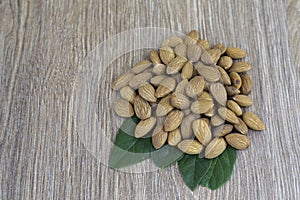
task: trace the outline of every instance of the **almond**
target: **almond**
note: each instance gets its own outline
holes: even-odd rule
[[[159,53],[161,60],[164,64],[168,64],[171,60],[175,58],[175,54],[173,50],[171,48],[167,46],[163,46],[162,48],[161,46]]]
[[[238,104],[234,101],[232,100],[228,100],[227,103],[227,107],[232,111],[238,116],[241,116],[242,114],[242,110]]]
[[[155,95],[158,98],[164,97],[165,96],[172,92],[175,88],[176,86],[176,82],[173,78],[169,77],[168,77],[164,79],[163,79],[156,90]]]
[[[153,64],[161,64],[161,59],[160,61],[159,53],[157,51],[153,50],[150,52],[150,59]]]
[[[136,138],[140,138],[144,136],[151,131],[154,126],[155,126],[156,122],[156,118],[152,117],[149,118],[144,120],[141,120],[137,125],[135,131],[135,136]]]
[[[154,76],[154,77],[150,79],[150,83],[155,86],[157,87],[162,81],[163,80],[168,77],[164,75],[157,75],[159,76]]]
[[[152,139],[152,144],[155,149],[158,149],[162,147],[166,142],[168,137],[168,133],[163,130],[163,126],[159,126],[158,128],[157,126],[153,132]]]
[[[180,125],[184,116],[184,113],[183,112],[178,110],[173,110],[175,111],[171,111],[167,116],[165,120],[164,126],[164,130],[168,132],[177,129]]]
[[[215,158],[222,154],[226,148],[227,146],[227,144],[223,138],[215,138],[209,143],[205,149],[205,158],[210,159]]]
[[[227,97],[227,93],[225,87],[224,88],[223,84],[219,83],[212,83],[210,87],[210,91],[215,100],[221,105],[224,106],[226,105]]]
[[[186,109],[190,106],[190,102],[188,98],[184,95],[180,93],[173,93],[171,99],[171,105],[175,107],[175,108],[182,109]]]
[[[179,57],[176,57],[170,61],[168,65],[166,70],[167,74],[174,74],[179,72],[183,67],[187,61],[187,59],[183,57],[177,56]]]
[[[198,142],[196,140],[188,139],[189,140],[184,140],[179,143],[177,147],[183,152],[187,154],[193,155],[200,154],[203,148],[203,146]]]
[[[211,56],[207,51],[204,51],[201,56],[200,58],[202,62],[203,63],[207,65],[211,65],[216,63],[215,62],[213,58]],[[207,48],[206,50],[208,50]]]
[[[219,126],[223,124],[224,124],[225,120],[221,118],[217,113],[216,115],[215,115],[211,118],[210,122],[212,126]]]
[[[207,51],[213,61],[213,63],[217,63],[219,59],[222,54],[221,50],[219,49],[208,49]]]
[[[217,110],[216,112],[216,107],[214,104],[211,108],[210,106],[210,109],[206,112],[203,114],[207,117],[212,117],[216,114]]]
[[[197,45],[201,46],[202,48],[206,50],[210,48],[210,45],[208,41],[203,39],[197,41]]]
[[[181,134],[183,139],[188,139],[192,137],[193,135],[192,126],[192,122],[196,119],[196,115],[192,114],[189,115],[183,118],[182,122],[180,126]]]
[[[261,119],[256,115],[252,112],[245,112],[243,115],[243,120],[247,125],[250,128],[254,130],[256,130],[260,131],[265,129],[265,126]]]
[[[188,81],[189,80],[185,79],[180,82],[178,84],[175,90],[176,94],[177,93],[185,94],[185,89],[188,83]]]
[[[171,105],[170,101],[171,97],[171,95],[169,95],[161,99],[157,106],[156,111],[156,116],[160,117],[163,116],[167,115],[168,113],[174,109],[175,108]]]
[[[141,61],[136,64],[135,65],[135,66],[130,70],[136,74],[143,72],[143,71],[151,66],[152,66],[152,62],[148,60],[144,60],[142,61]]]
[[[213,136],[216,137],[222,137],[232,132],[233,128],[234,127],[230,124],[225,124],[218,126],[213,129]]]
[[[198,100],[194,101],[191,105],[191,111],[196,114],[203,114],[207,112],[214,106],[213,101],[205,100]]]
[[[231,72],[230,75],[229,74],[231,80],[232,86],[237,87],[235,88],[240,89],[241,85],[242,85],[242,81],[241,78],[237,72]]]
[[[222,67],[218,66],[217,67],[221,75],[220,81],[225,85],[231,85],[231,80],[228,74],[227,73]]]
[[[191,62],[186,62],[183,68],[182,67],[181,75],[182,79],[188,79],[188,80],[193,76],[193,72],[194,68]]]
[[[232,96],[238,94],[240,94],[240,90],[233,86],[226,86],[225,88],[227,92],[228,96]]]
[[[168,138],[168,144],[171,146],[176,146],[181,140],[181,136],[180,129],[178,128],[174,130],[170,132],[169,131]]]
[[[182,43],[183,43],[183,42],[182,38],[178,37],[171,37],[168,39],[168,43],[167,46],[171,47],[175,47]]]
[[[235,95],[234,97],[233,95],[233,100],[239,104],[241,106],[248,107],[246,106],[251,106],[253,102],[248,96],[244,95]]]
[[[247,148],[250,144],[250,142],[249,138],[245,135],[244,135],[237,133],[232,133],[227,135],[226,134],[225,138],[228,144],[234,148],[239,149],[237,150],[242,150]]]
[[[199,32],[197,30],[193,30],[191,31],[186,35],[196,41],[199,40]]]
[[[132,73],[126,73],[122,75],[117,78],[113,83],[112,88],[115,90],[119,90],[124,87],[127,86],[130,81],[134,76],[134,74]]]
[[[203,65],[202,63],[198,62],[199,63],[195,64],[195,68],[200,75],[204,77],[207,81],[212,82],[217,82],[221,77],[221,75],[219,71],[216,67],[208,66]]]
[[[239,123],[234,125],[234,128],[238,131],[243,134],[247,134],[248,132],[248,128],[244,121],[243,120],[239,118]]]
[[[154,94],[155,94],[155,90],[151,84],[147,83],[145,84],[140,87],[139,86],[138,92],[141,97],[145,100],[149,102],[156,102],[157,99],[156,98]]]
[[[144,100],[141,96],[137,95],[135,99],[134,100],[134,109],[135,113],[138,118],[144,120],[142,119],[146,119],[150,117],[151,115],[151,108],[148,102]]]
[[[252,90],[252,86],[253,86],[251,77],[247,74],[246,73],[241,76],[242,82],[241,88],[240,89],[242,94],[248,95],[251,91]]]
[[[123,99],[120,99],[116,101],[114,105],[114,110],[116,113],[118,115],[122,117],[132,117],[134,114],[134,112],[131,104],[127,101]]]
[[[187,47],[186,44],[182,43],[178,45],[177,45],[174,50],[175,54],[178,56],[184,57],[184,58],[188,57],[186,55],[187,51]]]
[[[219,59],[217,64],[221,67],[225,69],[225,70],[229,69],[232,65],[233,61],[231,57],[227,56],[221,56],[223,57],[219,57],[221,58]]]
[[[251,70],[251,65],[247,62],[235,62],[235,64],[234,62],[229,70],[229,72],[238,72],[236,73],[245,72]]]
[[[225,53],[227,48],[222,44],[219,43],[215,45],[214,44],[213,49],[219,49],[222,55],[223,54]]]
[[[162,64],[155,64],[152,70],[152,73],[156,75],[162,75],[166,73],[166,65]]]
[[[200,119],[193,121],[192,126],[192,127],[194,134],[200,143],[205,146],[209,143],[212,137],[211,131],[210,128],[205,120],[201,119]]]
[[[131,88],[135,90],[136,89],[141,86],[141,85],[145,83],[151,78],[152,78],[152,73],[146,72],[142,73],[136,75],[130,80],[129,85]]]
[[[134,90],[128,86],[123,87],[120,91],[120,94],[122,98],[130,102],[130,103],[134,103],[134,100],[136,96],[136,94]]]
[[[232,58],[235,59],[239,59],[243,58],[247,56],[247,53],[241,49],[240,48],[228,47],[226,50],[226,54]]]
[[[205,83],[205,82],[202,76],[196,76],[190,80],[185,89],[185,93],[190,97],[194,97],[200,95],[204,89]]]
[[[187,56],[191,63],[192,62],[197,62],[199,60],[202,53],[202,51],[201,47],[195,44],[192,44],[188,46],[187,51]]]
[[[239,122],[238,117],[235,115],[236,114],[227,108],[225,107],[220,107],[218,110],[218,115],[219,113],[220,117],[231,123],[236,124],[240,123]]]
[[[189,109],[185,109],[181,111],[185,114],[183,115],[186,116],[190,114],[191,113],[191,109],[187,108]]]

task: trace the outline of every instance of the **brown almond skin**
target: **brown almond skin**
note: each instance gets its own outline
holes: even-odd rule
[[[238,118],[235,113],[228,109],[229,108],[224,107],[220,107],[218,110],[218,112],[221,118],[222,118],[229,122],[234,124],[238,124],[239,122]]]
[[[170,132],[169,131],[168,138],[168,144],[171,146],[175,146],[180,142],[182,138],[181,137],[181,133],[179,128],[178,128],[174,130]]]
[[[141,96],[137,95],[134,101],[134,109],[135,113],[138,118],[144,120],[142,119],[146,119],[150,117],[151,115],[151,107],[148,102],[144,100]]]
[[[222,52],[220,53],[223,54],[225,53],[227,48],[223,45],[223,44],[219,43],[215,45],[214,44],[213,49],[218,49]]]
[[[150,79],[150,83],[154,86],[156,87],[166,78],[168,77],[164,75],[156,75],[158,76],[154,76],[154,77]]]
[[[202,48],[208,50],[206,49],[210,49],[210,45],[208,41],[203,39],[197,41],[197,45],[201,46]]]
[[[123,99],[121,99],[117,100],[114,104],[114,110],[116,113],[118,115],[122,117],[132,117],[134,115],[134,111],[132,106],[128,101]]]
[[[181,109],[185,109],[189,108],[190,104],[190,102],[188,98],[184,95],[180,93],[173,93],[171,97],[171,105],[175,107],[176,108]]]
[[[238,116],[241,116],[243,112],[242,111],[242,110],[238,104],[234,101],[232,100],[228,100],[227,103],[227,107],[232,111]]]
[[[192,78],[193,74],[193,70],[194,70],[193,66],[191,62],[187,62],[182,69],[181,74],[182,79],[188,79],[188,80]]]
[[[160,61],[159,53],[157,51],[153,50],[150,52],[150,59],[153,64],[161,64],[161,59]]]
[[[252,80],[250,76],[251,75],[249,75],[245,73],[246,74],[244,74],[241,76],[242,82],[241,88],[240,89],[241,93],[247,95],[251,92],[253,85]]]
[[[241,85],[242,85],[242,81],[240,75],[236,72],[231,72],[230,75],[229,74],[231,80],[232,86],[237,87],[235,88],[240,89]]]
[[[134,100],[136,96],[136,92],[128,86],[123,87],[120,91],[120,94],[122,98],[128,101],[133,104],[134,102]]]
[[[203,114],[209,111],[214,105],[212,101],[208,100],[199,100],[192,102],[191,107],[191,111],[196,114]]]
[[[171,111],[167,116],[165,120],[164,126],[164,130],[167,132],[172,131],[178,128],[180,125],[184,116],[184,113],[183,112],[178,110],[173,110],[175,111]]]
[[[232,58],[228,56],[224,56],[220,57],[220,58],[217,64],[221,67],[225,69],[226,70],[230,68],[232,66],[233,62]]]
[[[253,102],[247,95],[235,95],[234,97],[233,95],[233,100],[238,104],[241,106],[246,107],[250,106],[254,103]]]
[[[167,46],[162,46],[164,47],[161,47],[159,51],[159,55],[161,59],[162,62],[167,65],[171,60],[175,58],[175,54],[172,48],[171,48]]]
[[[194,65],[196,66],[194,66],[197,71],[200,75],[204,77],[204,79],[210,82],[216,82],[221,79],[221,74],[217,68],[217,67],[203,65],[201,62],[199,62]]]
[[[208,144],[212,137],[211,131],[209,125],[208,125],[206,120],[200,119],[196,119],[192,124],[193,131],[196,137],[201,144],[205,146]]]
[[[226,50],[226,54],[232,58],[235,59],[239,59],[243,58],[247,56],[247,53],[243,50],[239,48],[229,47]]]
[[[152,69],[152,73],[156,75],[164,75],[166,72],[166,65],[157,63],[157,65],[156,63]]]
[[[186,35],[188,36],[194,40],[197,40],[195,41],[199,40],[199,32],[197,30],[193,30],[191,31]]]
[[[217,157],[221,154],[223,153],[227,146],[227,144],[223,138],[214,138],[207,146],[205,149],[205,158],[210,159],[216,158]]]
[[[158,149],[162,147],[166,142],[168,137],[168,133],[164,131],[163,127],[161,126],[157,128],[158,129],[154,131],[151,140],[152,138],[152,144],[155,149]]]
[[[238,124],[234,124],[234,128],[239,132],[243,134],[247,134],[248,132],[248,128],[244,121],[243,120],[239,118],[239,123]]]
[[[218,69],[221,75],[221,79],[220,77],[221,82],[225,85],[231,85],[231,80],[228,74],[225,70],[226,69],[221,68],[223,67],[217,66]]]
[[[196,76],[190,80],[185,89],[185,93],[190,97],[194,97],[200,95],[204,89],[205,83],[205,82],[202,76]]]
[[[187,59],[183,57],[179,56],[171,60],[167,66],[166,72],[168,73],[166,74],[175,74],[179,72],[183,67],[187,61]]]
[[[219,83],[212,83],[210,87],[210,91],[215,100],[220,104],[220,105],[225,106],[227,101],[227,93],[225,88],[223,84]]]
[[[113,90],[119,90],[124,87],[128,85],[131,80],[134,76],[134,74],[132,73],[126,73],[121,75],[113,82],[112,86]]]
[[[164,79],[163,79],[156,90],[155,95],[156,98],[160,98],[165,96],[172,92],[175,88],[176,87],[176,83],[175,79],[171,78],[172,77],[168,77]]]
[[[187,49],[187,56],[191,63],[192,62],[197,62],[199,60],[202,53],[202,51],[201,47],[195,44],[191,44],[193,45],[189,45]]]
[[[187,51],[187,47],[186,44],[182,43],[178,45],[177,45],[174,50],[174,51],[177,56],[186,57],[187,57],[186,55]]]
[[[152,78],[153,74],[152,76],[152,73],[147,72],[143,72],[143,73],[138,74],[133,77],[129,82],[129,86],[133,89],[137,89],[139,87],[143,84],[145,83]]]
[[[183,140],[176,146],[183,152],[191,155],[195,155],[200,154],[203,149],[203,146],[198,142],[195,140],[189,139],[187,140]]]
[[[155,94],[155,90],[151,84],[147,83],[145,84],[140,87],[139,87],[138,91],[140,96],[144,99],[149,102],[156,102],[157,99],[156,98],[154,94]]]
[[[233,128],[233,125],[229,124],[225,124],[218,126],[213,129],[213,136],[216,137],[222,137],[232,132]]]
[[[227,92],[228,96],[233,96],[239,94],[240,94],[240,90],[236,88],[233,86],[226,86],[225,88]]]
[[[265,129],[265,126],[261,119],[255,114],[252,112],[245,112],[243,115],[243,120],[247,125],[250,128],[254,130],[260,131]]]
[[[145,120],[141,120],[137,125],[135,131],[135,136],[136,138],[140,138],[144,136],[150,132],[155,125],[156,123],[156,118],[152,117],[146,119]]]
[[[237,133],[232,133],[225,136],[225,138],[227,143],[234,148],[239,149],[237,150],[242,150],[248,148],[250,144],[250,142],[249,138],[245,135],[244,135]]]
[[[152,66],[152,62],[148,60],[143,60],[141,61],[136,64],[135,65],[134,67],[130,70],[136,74],[138,74],[142,72],[151,66]]]
[[[161,99],[157,106],[156,111],[156,116],[160,117],[163,116],[167,115],[167,114],[171,111],[175,108],[171,105],[170,101],[171,97],[171,94]]]
[[[229,70],[229,72],[235,72],[239,73],[244,72],[251,70],[251,65],[247,62],[237,62],[233,63]]]
[[[222,54],[221,50],[219,49],[208,49],[207,51],[208,53],[211,57],[214,63],[217,63],[219,59]]]

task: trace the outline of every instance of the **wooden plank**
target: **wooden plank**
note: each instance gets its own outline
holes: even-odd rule
[[[251,1],[218,0],[214,1],[181,1],[177,0],[155,1],[134,0],[130,1],[58,1],[54,0],[44,1],[9,1],[0,1],[0,107],[0,125],[1,129],[0,144],[0,199],[177,199],[300,199],[300,183],[298,175],[300,171],[299,144],[300,119],[299,114],[299,82],[297,78],[299,70],[299,37],[297,33],[299,26],[299,3],[295,0],[288,1],[286,6],[284,1],[259,0]],[[266,125],[266,132],[250,134],[252,144],[249,149],[239,152],[237,161],[232,178],[220,189],[213,191],[200,187],[193,193],[185,186],[176,166],[151,173],[133,174],[115,171],[102,164],[87,151],[78,136],[74,107],[74,96],[73,89],[76,73],[86,56],[103,41],[112,35],[138,27],[160,27],[185,32],[192,29],[199,29],[202,37],[214,43],[221,42],[229,46],[239,46],[249,53],[248,59],[253,65],[252,73],[255,91],[250,95],[256,102],[250,109],[262,117]],[[109,85],[114,78],[145,56],[147,51],[136,51],[127,54],[116,60],[111,68],[106,72],[102,86],[105,91],[110,91]]]

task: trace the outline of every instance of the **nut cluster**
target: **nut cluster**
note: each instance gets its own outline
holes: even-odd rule
[[[248,96],[252,89],[252,79],[247,73],[251,69],[251,65],[247,62],[239,60],[247,56],[246,52],[238,48],[229,47],[219,44],[212,46],[205,40],[199,39],[199,33],[193,29],[184,39],[177,37],[172,37],[163,41],[159,50],[151,50],[149,60],[144,60],[136,64],[131,71],[120,76],[113,83],[113,89],[119,91],[121,98],[114,103],[114,110],[120,117],[131,117],[135,115],[141,120],[137,125],[135,131],[135,137],[140,138],[151,134],[153,147],[158,149],[166,144],[178,147],[182,152],[193,155],[202,153],[208,159],[218,157],[226,148],[227,144],[237,149],[246,149],[251,143],[247,136],[248,128],[255,130],[263,130],[265,126],[258,116],[251,112],[244,112],[242,107],[250,107],[253,102]]]

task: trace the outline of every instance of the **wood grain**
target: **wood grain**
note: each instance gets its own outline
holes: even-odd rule
[[[4,1],[0,2],[0,125],[1,129],[0,144],[0,199],[7,199],[300,199],[300,193],[300,153],[299,78],[299,2],[295,0],[283,1],[262,0],[246,1],[222,0],[212,1],[181,1],[177,0],[151,1],[134,0],[130,1],[99,1],[95,0],[61,1],[56,0],[40,1]],[[249,109],[262,117],[267,129],[261,133],[254,132],[250,134],[252,144],[249,149],[239,152],[232,178],[221,188],[215,191],[200,187],[193,193],[185,186],[176,166],[151,173],[131,174],[112,170],[102,164],[85,149],[78,136],[74,110],[74,84],[77,72],[86,56],[103,41],[112,35],[138,27],[160,27],[185,32],[192,29],[199,29],[202,37],[214,43],[221,42],[228,46],[236,46],[245,49],[249,54],[248,60],[253,64],[254,91],[251,95],[256,104]],[[110,82],[119,74],[123,72],[146,55],[145,51],[129,52],[117,60],[106,73],[103,91],[108,91]]]

